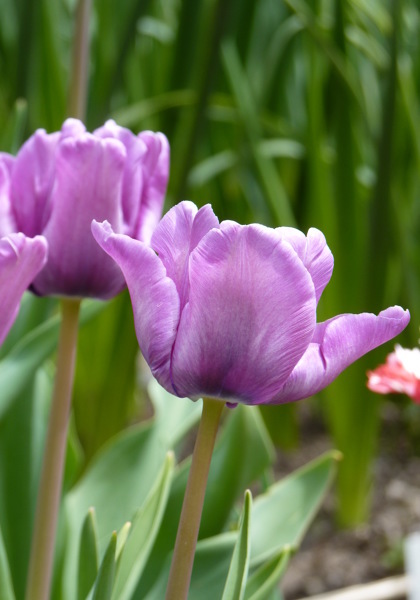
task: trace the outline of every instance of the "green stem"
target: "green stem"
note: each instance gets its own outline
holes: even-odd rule
[[[69,91],[68,104],[68,115],[75,118],[84,119],[86,114],[87,91],[89,59],[89,24],[92,0],[79,0],[76,11],[75,27],[75,31],[73,43],[73,58]]]
[[[62,319],[57,358],[57,369],[50,416],[44,452],[44,459],[39,490],[32,543],[26,594],[26,600],[48,600],[50,588],[53,563],[56,530],[61,494],[67,439],[67,432],[73,385],[78,327],[78,320],[80,304],[80,300],[61,299]]]
[[[203,397],[203,411],[192,459],[178,530],[171,567],[166,595],[166,600],[187,600],[200,522],[211,459],[221,414],[224,406],[224,402]]]

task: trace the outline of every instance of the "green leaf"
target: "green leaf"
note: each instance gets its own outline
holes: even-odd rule
[[[110,541],[103,558],[94,587],[92,600],[110,600],[111,598],[115,572],[115,556],[116,552],[117,536],[116,532],[113,532]]]
[[[56,346],[60,319],[58,315],[51,318],[47,321],[25,336],[0,363],[0,387],[1,391],[0,402],[0,418],[2,418],[7,410],[13,402],[25,388],[28,384],[38,368],[48,356],[52,353]]]
[[[73,407],[78,434],[88,463],[102,445],[114,435],[125,428],[135,413],[135,398],[137,359],[139,351],[133,323],[133,315],[128,292],[120,294],[105,306],[104,310],[81,331],[79,337],[75,380],[74,384]]]
[[[276,589],[286,569],[293,551],[291,548],[286,548],[269,560],[261,565],[248,579],[245,592],[245,600],[267,600],[272,592]]]
[[[237,532],[229,532],[198,542],[195,556],[192,576],[188,600],[213,600],[222,596],[224,584],[226,580],[230,564],[236,541],[238,536]],[[170,557],[167,557],[165,564],[160,563],[159,578],[152,589],[145,598],[148,600],[161,600],[165,597],[165,593],[170,567]]]
[[[15,600],[15,595],[13,590],[13,586],[8,562],[6,551],[3,540],[2,534],[0,529],[0,596],[1,600]]]
[[[78,600],[85,600],[97,576],[98,570],[98,551],[97,528],[95,513],[94,508],[90,508],[83,524],[80,543],[78,574]]]
[[[117,543],[116,554],[117,564],[121,557],[122,551],[123,550],[129,534],[131,527],[131,522],[127,521],[121,528],[118,533],[117,538]]]
[[[0,487],[1,491],[0,518],[3,540],[7,553],[10,571],[16,596],[20,598],[24,597],[30,549],[30,537],[28,533],[33,527],[34,500],[37,494],[46,430],[46,425],[51,389],[51,380],[48,373],[43,369],[38,369],[34,381],[27,385],[4,416],[0,421]]]
[[[147,391],[154,408],[156,424],[160,431],[160,435],[164,436],[168,448],[175,448],[193,426],[199,421],[201,414],[201,402],[193,402],[187,398],[181,398],[173,396],[163,388],[153,379],[148,386]]]
[[[143,505],[135,515],[119,560],[115,583],[112,595],[112,600],[129,600],[142,573],[159,528],[167,502],[174,465],[174,458],[173,453],[168,453],[163,468],[153,489]]]
[[[244,595],[248,572],[250,553],[250,541],[249,539],[252,499],[251,493],[248,489],[245,493],[244,506],[242,516],[242,521],[229,570],[228,575],[223,593],[222,600],[242,600]]]
[[[0,418],[2,418],[7,410],[29,383],[40,365],[50,356],[56,347],[60,322],[60,315],[55,315],[30,332],[14,346],[10,352],[0,361]],[[86,301],[82,304],[81,317],[82,324],[87,321],[102,308],[103,304],[95,301]]]
[[[336,451],[330,451],[269,488],[267,492],[255,499],[250,515],[251,523],[249,535],[250,545],[250,568],[252,572],[245,594],[256,594],[258,584],[262,584],[263,578],[267,578],[267,592],[274,587],[284,572],[289,556],[298,546],[328,489],[339,455]],[[223,589],[228,573],[238,536],[238,532],[229,532],[199,541],[197,546],[188,600],[212,600],[223,596]],[[157,581],[147,596],[147,600],[160,600],[164,597],[170,564],[169,556],[163,565],[161,556]],[[255,596],[265,600],[267,596]],[[223,484],[218,488],[222,492]]]
[[[95,457],[81,479],[65,498],[65,507],[68,531],[66,542],[66,557],[61,588],[62,598],[72,600],[77,596],[75,586],[79,540],[83,520],[88,509],[93,505],[97,516],[99,548],[100,554],[104,551],[103,540],[107,540],[113,531],[118,531],[132,516],[133,508],[142,504],[149,493],[164,460],[166,449],[153,419],[145,423],[129,429],[110,440]]]
[[[257,407],[238,406],[233,410],[229,410],[216,444],[211,463],[199,536],[201,538],[213,536],[221,532],[225,526],[238,497],[254,481],[260,477],[271,463],[274,456],[274,450]],[[169,501],[158,537],[154,546],[145,576],[147,581],[142,581],[142,589],[148,589],[159,575],[162,568],[162,559],[169,554],[174,545],[190,464],[190,457],[183,462],[175,476],[171,489]],[[222,581],[224,583],[227,573],[227,568]]]
[[[252,515],[251,538],[251,565],[255,566],[273,557],[286,548],[298,546],[317,511],[330,485],[332,478],[336,471],[337,461],[341,455],[335,451],[330,451],[311,462],[284,479],[270,487],[268,491],[255,500]]]

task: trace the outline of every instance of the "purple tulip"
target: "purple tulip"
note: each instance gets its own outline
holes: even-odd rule
[[[16,317],[22,295],[46,262],[47,252],[47,242],[41,235],[31,239],[20,233],[15,233],[0,239],[0,344],[3,342]]]
[[[39,129],[22,147],[16,157],[0,154],[0,235],[20,231],[31,237],[41,233],[48,240],[49,252],[47,264],[34,281],[32,288],[38,295],[58,295],[107,299],[119,293],[125,285],[124,278],[115,263],[101,251],[92,236],[90,227],[92,219],[107,219],[115,231],[148,243],[161,216],[169,169],[169,148],[166,136],[144,131],[137,136],[109,121],[91,135],[79,120],[67,119],[60,132],[49,134]]]
[[[142,352],[157,380],[171,393],[193,399],[204,396],[222,399],[231,403],[260,404],[276,404],[303,399],[323,389],[350,364],[364,354],[400,333],[409,321],[409,313],[398,307],[390,308],[378,314],[341,315],[322,323],[316,324],[316,305],[332,274],[333,258],[322,233],[311,228],[307,236],[295,229],[284,227],[272,229],[259,225],[242,226],[232,221],[219,222],[208,204],[199,210],[191,202],[182,202],[167,213],[154,232],[150,246],[114,232],[108,223],[92,223],[93,233],[99,244],[120,266],[126,279],[132,300],[137,335]]]

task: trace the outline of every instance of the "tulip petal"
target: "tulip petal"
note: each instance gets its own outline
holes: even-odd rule
[[[202,394],[250,404],[268,401],[284,382],[306,349],[312,338],[315,326],[315,293],[311,277],[294,250],[274,231],[259,225],[241,226],[231,222],[223,224],[223,229],[213,229],[200,242],[190,256],[190,284],[189,301],[182,313],[173,352],[172,375],[177,394],[196,398]]]
[[[107,218],[115,229],[121,230],[122,214],[120,203],[121,188],[125,157],[125,147],[115,139],[102,140],[86,133],[75,138],[67,136],[58,147],[55,186],[51,195],[51,216],[43,231],[49,245],[49,258],[47,268],[43,270],[34,282],[33,288],[38,293],[87,297],[91,296],[105,299],[113,296],[122,290],[125,285],[121,272],[112,260],[104,256],[91,234],[90,225],[93,218],[100,219]]]
[[[294,369],[280,392],[273,397],[271,404],[284,403],[302,399],[315,394],[327,386],[346,368],[352,363],[368,352],[399,334],[408,324],[410,317],[409,312],[399,307],[392,307],[383,311],[377,316],[370,313],[340,315],[317,325],[313,339],[307,350]]]
[[[166,269],[167,274],[174,282],[177,288],[181,304],[181,312],[187,300],[189,287],[188,268],[190,254],[201,240],[211,229],[220,227],[218,220],[209,204],[199,209],[191,202],[185,200],[169,210],[158,225],[153,235],[151,245],[158,254]]]
[[[86,132],[86,128],[82,121],[78,119],[72,118],[67,118],[64,122],[61,128],[61,132],[60,141],[68,137],[76,137],[82,135]]]
[[[18,230],[31,237],[41,233],[50,216],[51,210],[50,196],[54,181],[56,162],[55,153],[60,136],[59,132],[52,134],[48,134],[41,129],[36,131],[22,147],[17,155],[12,169],[11,192],[14,214]]]
[[[124,227],[122,233],[132,236],[137,227],[139,216],[144,175],[142,169],[142,163],[147,152],[147,147],[143,141],[136,136],[128,129],[119,126],[112,120],[108,120],[104,126],[94,131],[94,135],[103,139],[110,138],[116,139],[123,143],[127,153],[125,164],[122,187],[122,206],[124,223]],[[160,203],[163,204],[163,195]]]
[[[0,237],[2,237],[18,230],[13,213],[10,199],[11,179],[11,173],[15,159],[15,157],[5,153],[0,153]]]
[[[95,221],[92,224],[92,233],[99,245],[114,259],[121,269],[127,282],[133,307],[135,326],[140,348],[156,379],[168,390],[172,390],[172,385],[170,379],[170,360],[172,347],[175,339],[179,318],[179,299],[174,282],[168,277],[161,261],[154,251],[144,243],[121,234],[114,234],[108,222],[100,224]]]
[[[47,244],[43,237],[28,238],[21,233],[16,233],[0,239],[0,344],[3,342],[17,314],[21,297],[35,276],[46,262]]]
[[[169,143],[165,135],[161,133],[154,133],[149,131],[145,131],[138,134],[138,139],[142,141],[147,147],[147,152],[142,162],[143,166],[142,175],[143,175],[142,194],[139,213],[136,228],[133,233],[134,236],[143,241],[149,243],[153,232],[161,217],[163,206],[169,175],[170,148]]]
[[[167,139],[163,134],[146,131],[136,136],[128,129],[119,126],[112,120],[108,120],[103,127],[95,130],[94,135],[104,138],[115,138],[122,142],[126,149],[127,153],[122,192],[124,223],[123,233],[149,243],[152,234],[161,217],[169,173],[169,144]]]
[[[301,231],[288,227],[280,227],[275,230],[281,234],[283,239],[287,240],[292,246],[308,270],[312,278],[315,287],[317,303],[326,286],[331,278],[334,262],[333,256],[321,231],[315,228],[310,228],[306,237]]]

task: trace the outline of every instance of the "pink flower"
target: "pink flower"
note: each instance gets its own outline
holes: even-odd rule
[[[391,307],[376,315],[367,313],[339,315],[317,324],[316,310],[319,299],[332,274],[333,258],[322,232],[311,228],[306,236],[296,229],[285,227],[274,229],[255,224],[243,226],[231,221],[219,222],[208,204],[200,209],[190,202],[181,202],[167,213],[156,228],[149,245],[114,232],[109,223],[92,223],[92,230],[97,241],[122,269],[131,295],[136,329],[141,350],[154,375],[161,385],[174,394],[195,399],[204,396],[248,404],[277,404],[302,399],[318,392],[331,383],[346,367],[366,353],[399,334],[409,322],[410,314],[399,307]]]
[[[387,357],[386,363],[376,368],[375,370],[368,372],[368,381],[367,385],[369,389],[377,393],[385,394],[392,393],[398,393],[405,394],[414,400],[415,402],[420,403],[420,348],[408,349],[403,348],[396,344],[394,352],[390,353]]]
[[[22,295],[45,263],[47,254],[47,245],[45,240],[41,235],[31,239],[19,233],[0,238],[0,344],[3,342],[16,317]]]
[[[136,135],[110,121],[92,133],[87,133],[83,124],[75,119],[67,119],[59,132],[48,134],[42,129],[36,131],[21,148],[16,157],[0,152],[0,236],[19,231],[30,237],[41,234],[48,240],[48,262],[33,282],[32,290],[40,295],[56,295],[82,297],[111,298],[125,287],[124,278],[116,264],[99,248],[91,234],[91,219],[107,219],[116,231],[148,243],[161,216],[169,169],[169,146],[165,135],[146,131]]]

